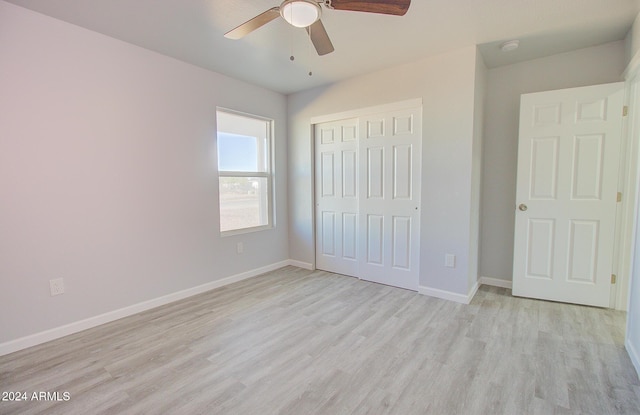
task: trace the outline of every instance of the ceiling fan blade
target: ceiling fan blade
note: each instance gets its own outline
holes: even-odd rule
[[[251,19],[228,32],[224,35],[226,38],[233,39],[239,39],[275,19],[280,17],[279,7],[274,7],[266,11]]]
[[[319,56],[325,55],[334,51],[334,48],[331,41],[321,20],[318,20],[310,26],[306,28],[312,42]]]
[[[411,0],[330,0],[330,7],[336,10],[340,10],[364,12],[384,14],[395,15],[401,16],[405,15],[410,5]]]

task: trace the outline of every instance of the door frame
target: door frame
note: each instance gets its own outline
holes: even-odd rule
[[[628,262],[623,263],[628,289],[625,303],[627,310],[627,317],[625,337],[625,347],[638,374],[640,374],[640,358],[638,354],[637,333],[637,320],[631,317],[628,310],[632,300],[632,290],[637,293],[637,286],[640,282],[640,276],[638,264],[639,259],[637,243],[640,243],[637,238],[640,234],[638,223],[640,219],[640,195],[637,187],[640,182],[640,145],[636,144],[636,148],[633,149],[632,162],[628,168],[630,180],[627,187],[632,186],[636,192],[634,200],[629,196],[629,205],[633,204],[632,209],[632,218],[627,221],[626,226],[632,225],[631,234],[625,245],[621,250],[624,254],[628,254]],[[634,142],[633,138],[640,137],[640,51],[637,51],[628,66],[624,74],[627,96],[625,102],[628,108],[628,115],[625,120],[628,140]],[[638,298],[634,297],[633,308],[637,307]]]
[[[631,61],[624,72],[625,88],[624,104],[628,109],[628,115],[623,117],[622,148],[624,155],[621,159],[621,164],[618,191],[622,193],[622,201],[617,212],[617,218],[613,273],[617,275],[618,279],[612,290],[611,301],[611,308],[624,311],[628,310],[630,281],[633,269],[634,260],[640,260],[640,258],[634,258],[636,235],[636,225],[637,211],[640,206],[638,187],[640,183],[640,144],[632,138],[640,135],[640,117],[633,118],[633,114],[638,112],[640,105],[640,51]]]
[[[312,195],[312,220],[313,224],[312,228],[313,250],[314,254],[312,268],[313,270],[317,269],[317,237],[316,226],[317,222],[316,211],[316,167],[315,163],[316,157],[316,148],[315,125],[327,122],[333,122],[350,118],[358,118],[374,114],[417,108],[422,108],[423,104],[422,98],[411,99],[373,106],[316,116],[310,117],[311,155],[312,164],[311,169],[311,179],[313,184]],[[418,258],[418,270],[420,266],[420,258]]]

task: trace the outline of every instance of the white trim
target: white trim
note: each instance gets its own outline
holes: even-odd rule
[[[464,304],[469,304],[472,300],[476,293],[479,287],[478,281],[476,282],[467,295],[452,292],[424,286],[419,286],[418,291],[420,294],[438,298]]]
[[[512,281],[498,278],[487,277],[482,275],[479,279],[479,284],[482,285],[486,285],[504,288],[511,289],[512,289]]]
[[[617,283],[611,287],[610,308],[623,311],[627,311],[630,280],[632,269],[632,257],[634,249],[634,234],[636,217],[638,173],[638,143],[632,138],[638,129],[631,113],[627,117],[622,117],[622,135],[618,187],[618,191],[622,192],[622,202],[616,205],[616,222],[614,246],[614,259],[612,272],[618,276]],[[625,84],[625,96],[624,105],[633,108],[637,103],[632,94],[636,87],[632,75]]]
[[[628,101],[629,111],[627,122],[627,138],[630,142],[635,143],[635,139],[640,133],[640,120],[637,116],[640,105],[640,51],[638,51],[632,59],[625,72],[625,78],[627,82]],[[631,232],[630,240],[627,240],[627,246],[623,248],[629,256],[626,270],[628,275],[626,304],[628,309],[631,304],[632,296],[640,278],[638,263],[639,260],[637,244],[639,243],[638,220],[639,216],[640,194],[636,190],[631,215],[632,217],[625,226],[630,226]],[[625,347],[637,374],[640,375],[640,351],[635,348],[640,345],[632,343],[631,335],[637,330],[637,317],[627,313],[625,340]],[[632,179],[633,183],[628,183],[628,188],[637,186],[640,181],[640,172],[638,160],[640,151],[637,146],[632,152],[634,164],[630,168],[634,174]],[[631,203],[630,196],[626,200]],[[636,335],[633,340],[638,340]],[[633,298],[634,302],[639,299]]]
[[[467,304],[471,303],[480,286],[479,282],[476,280],[474,284],[471,288],[468,295],[467,294],[468,300]]]
[[[398,102],[363,108],[319,116],[312,117],[310,121],[311,125],[320,123],[336,121],[351,118],[356,118],[369,115],[373,115],[381,113],[414,108],[418,107],[422,108],[423,103],[422,98],[412,99]]]
[[[315,270],[315,268],[314,264],[291,259],[287,261],[287,265],[288,265],[308,270]]]
[[[625,347],[635,369],[638,375],[640,376],[640,355],[629,340],[628,337],[625,342]]]
[[[4,355],[60,338],[72,334],[110,322],[180,300],[240,281],[290,265],[298,266],[303,263],[296,261],[286,260],[228,277],[146,301],[82,320],[6,342],[0,344],[0,356]]]

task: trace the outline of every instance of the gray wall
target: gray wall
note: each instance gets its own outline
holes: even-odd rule
[[[61,326],[288,259],[286,143],[286,96],[223,76],[0,1],[0,266],[0,343]],[[215,166],[215,106],[222,106],[275,119],[277,229],[257,233],[221,238],[219,232],[217,177]],[[66,293],[55,297],[49,295],[49,279],[64,277]],[[236,256],[237,241],[244,241],[244,256]]]
[[[626,64],[624,41],[619,41],[598,46],[488,70],[488,85],[485,116],[482,186],[481,255],[479,267],[479,276],[508,280],[512,280],[512,272],[515,210],[516,174],[519,109],[520,94],[591,85],[620,81]]]
[[[631,61],[640,49],[640,14],[638,14],[635,19],[632,27],[627,34],[625,40],[625,55],[626,63],[630,63]]]

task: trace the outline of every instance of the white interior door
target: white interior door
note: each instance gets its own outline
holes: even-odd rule
[[[612,265],[623,103],[623,83],[609,84],[521,95],[517,182],[513,283],[513,295],[520,296],[607,307],[609,303]]]
[[[360,118],[360,136],[359,157],[361,161],[359,201],[360,235],[362,239],[360,246],[359,277],[366,280],[414,290],[418,290],[419,246],[419,218],[421,142],[421,109],[412,109],[365,117]]]
[[[419,221],[421,138],[421,107],[410,110],[391,111],[383,114],[323,123],[315,125],[316,262],[317,268],[380,283],[414,290],[418,290],[419,246]]]
[[[315,147],[316,161],[315,166],[316,188],[316,268],[351,276],[357,276],[358,194],[358,161],[357,157],[358,135],[358,119],[349,119],[315,125]]]

